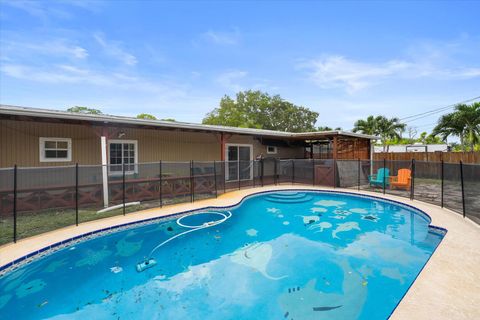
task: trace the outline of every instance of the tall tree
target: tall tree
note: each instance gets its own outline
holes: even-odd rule
[[[398,118],[393,118],[389,119],[379,115],[376,119],[377,136],[378,135],[380,136],[383,147],[383,151],[388,153],[389,149],[388,140],[391,139],[401,139],[401,134],[405,129],[406,125],[400,122]]]
[[[433,131],[433,135],[440,135],[444,141],[451,136],[455,136],[459,137],[461,146],[463,151],[467,151],[467,143],[471,151],[475,150],[475,145],[480,143],[480,103],[476,102],[469,105],[461,104],[455,105],[455,111],[442,116],[438,121],[437,125]]]
[[[464,151],[465,151],[463,127],[455,113],[450,113],[440,117],[437,124],[431,133],[434,135],[438,135],[442,137],[442,140],[447,141],[448,137],[452,136],[456,136],[460,138],[460,143]]]
[[[252,128],[294,132],[298,132],[315,131],[315,124],[318,117],[318,113],[301,106],[294,105],[294,104],[284,100],[278,95],[271,96],[260,91],[252,91],[250,90],[237,93],[235,99],[225,95],[221,100],[219,107],[207,114],[203,120],[203,124],[219,125]]]
[[[89,114],[102,114],[102,112],[100,110],[92,108],[90,108],[82,106],[73,106],[75,107],[68,108],[67,111],[71,112]]]
[[[456,116],[458,120],[464,127],[463,132],[465,141],[464,142],[469,144],[470,148],[470,151],[474,151],[475,145],[480,142],[480,103],[477,102],[470,105],[460,104],[456,106]]]
[[[153,120],[157,120],[157,119],[154,115],[143,113],[136,115],[136,118],[140,119]]]
[[[319,126],[317,129],[317,131],[341,131],[342,129],[341,127],[337,127],[333,129],[333,128],[326,126]]]
[[[364,134],[374,135],[377,134],[377,124],[376,119],[373,115],[369,115],[366,120],[357,120],[354,124],[353,132],[360,132]]]
[[[406,125],[400,122],[398,118],[393,118],[389,119],[383,116],[370,116],[365,120],[360,120],[356,121],[354,125],[353,132],[360,132],[364,134],[376,135],[380,137],[384,152],[387,151],[388,153],[388,142],[392,139],[401,140],[401,134],[405,129]]]

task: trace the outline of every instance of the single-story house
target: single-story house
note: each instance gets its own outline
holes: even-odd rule
[[[371,159],[372,142],[377,137],[341,131],[297,133],[155,120],[148,120],[120,116],[88,114],[4,105],[0,105],[0,212],[11,212],[13,204],[13,183],[18,179],[18,210],[28,212],[42,209],[61,208],[70,208],[75,201],[75,186],[78,182],[80,188],[79,203],[81,207],[96,205],[102,202],[104,207],[119,203],[125,195],[128,201],[144,201],[158,198],[159,193],[164,198],[214,192],[221,182],[223,190],[245,184],[251,186],[260,175],[263,183],[267,179],[295,176],[299,178],[311,176],[312,169],[316,171],[315,179],[318,184],[326,183],[331,185],[335,175],[334,162],[329,160],[308,161],[294,169],[291,161],[281,162],[272,159]],[[261,175],[258,163],[254,165],[252,161],[259,158],[265,159],[261,164]],[[16,165],[19,173],[14,175],[11,168]],[[128,181],[122,190],[122,177]],[[75,170],[79,171],[75,179]]]
[[[135,163],[162,161],[243,161],[253,160],[259,157],[270,157],[286,159],[312,158],[345,159],[370,159],[373,136],[341,131],[297,133],[246,128],[241,128],[156,120],[149,120],[120,116],[88,114],[4,105],[0,105],[0,168],[13,166],[30,167],[69,165],[77,163],[81,165],[96,165],[100,164],[119,165],[124,164],[128,167]]]

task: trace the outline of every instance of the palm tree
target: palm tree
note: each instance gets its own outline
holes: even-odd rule
[[[464,128],[457,117],[456,117],[455,113],[450,113],[440,117],[437,124],[434,128],[432,132],[433,135],[440,135],[443,141],[447,141],[448,137],[452,136],[456,136],[460,138],[460,142],[464,151],[465,151],[463,130]]]
[[[383,116],[370,116],[365,120],[360,120],[356,121],[354,125],[353,132],[360,132],[364,134],[367,134],[380,136],[383,147],[383,152],[388,151],[387,141],[390,139],[401,139],[401,133],[404,132],[406,125],[400,122],[399,118],[393,118],[389,119]]]
[[[465,143],[470,143],[470,151],[474,151],[474,145],[480,142],[480,103],[477,102],[470,105],[460,104],[455,107],[456,111],[456,116],[458,120],[463,126],[463,132]]]
[[[357,120],[354,124],[353,132],[360,132],[364,134],[375,135],[376,133],[376,119],[375,117],[371,115],[372,116],[368,116],[366,120]]]
[[[387,142],[391,139],[396,139],[401,140],[401,133],[404,132],[406,125],[400,122],[399,118],[394,118],[388,119],[382,116],[378,116],[375,120],[376,124],[376,134],[380,136],[383,147],[383,151],[388,153],[388,147]]]
[[[477,102],[470,105],[460,104],[455,106],[455,111],[451,113],[442,116],[439,120],[436,127],[433,130],[432,135],[440,135],[444,141],[450,136],[456,136],[460,138],[460,142],[463,151],[466,151],[467,142],[470,146],[470,150],[474,151],[474,146],[480,142],[480,103]]]

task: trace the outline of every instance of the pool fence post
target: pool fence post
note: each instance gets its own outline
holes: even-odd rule
[[[358,173],[357,180],[357,189],[359,192],[360,188],[360,180],[361,174],[360,176],[361,168],[361,162],[360,158],[358,158],[357,163],[357,169]]]
[[[213,163],[214,173],[214,178],[215,194],[215,198],[219,197],[218,196],[217,183],[217,177],[216,166],[216,162],[214,159]]]
[[[414,200],[415,184],[415,159],[412,158],[411,160],[412,176],[411,183],[410,196],[410,200]]]
[[[163,207],[163,201],[162,197],[163,197],[162,193],[163,189],[162,172],[162,162],[160,159],[159,164],[159,195],[160,207]]]
[[[312,158],[312,185],[315,186],[315,159]],[[313,153],[312,154],[313,156]]]
[[[190,180],[191,198],[191,202],[194,202],[194,185],[193,168],[193,160],[191,160],[190,163]]]
[[[384,170],[383,179],[383,194],[385,194],[386,184],[386,173],[385,175],[386,169],[386,158],[383,158],[383,166]]]
[[[126,186],[125,185],[125,163],[122,163],[122,187],[123,185],[122,192],[123,210],[123,215],[127,214],[126,213],[125,193]]]
[[[226,162],[224,161],[222,161],[223,165],[222,167],[223,177],[223,193],[226,193]]]
[[[76,218],[75,216],[76,222],[76,226],[78,226],[79,222],[79,167],[78,163],[76,163],[75,168],[75,212]]]
[[[292,176],[291,183],[294,184],[295,180],[295,163],[293,158],[292,161]]]
[[[276,185],[278,184],[278,180],[276,179],[278,179],[277,166],[277,160],[278,159],[274,158],[274,184]]]
[[[336,175],[337,172],[336,167],[336,160],[334,157],[333,162],[333,188],[336,188],[336,181],[337,183],[336,179],[337,181],[336,177],[337,173]]]
[[[251,173],[252,183],[253,188],[255,188],[255,160],[250,160],[250,164],[249,169]]]
[[[260,161],[261,167],[261,185],[263,188],[264,184],[264,160],[262,157]]]
[[[441,163],[441,206],[443,209],[444,205],[444,161],[442,158]]]
[[[461,183],[462,201],[462,208],[463,216],[465,219],[466,215],[465,201],[464,186],[464,182],[463,167],[463,163],[460,159],[459,166],[460,164],[460,173]]]
[[[18,242],[17,241],[17,166],[15,163],[14,167],[14,171],[13,190],[13,212],[14,216],[13,227],[13,233],[14,243]]]
[[[254,188],[255,186],[255,178],[259,175],[256,175],[256,173],[255,168],[257,167],[258,168],[258,164],[256,167],[256,160],[251,160],[252,172],[252,183]],[[258,169],[257,171],[258,174]]]
[[[238,177],[237,175],[238,183],[238,190],[242,189],[241,188],[240,173],[240,160],[238,160],[237,163],[237,171]]]

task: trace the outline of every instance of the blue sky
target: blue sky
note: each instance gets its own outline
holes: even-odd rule
[[[0,103],[62,110],[75,105],[94,107],[111,114],[134,115],[144,112],[153,114],[160,118],[174,118],[180,121],[200,122],[206,113],[216,107],[224,94],[232,95],[239,90],[259,89],[320,112],[318,125],[339,126],[351,130],[354,121],[370,114],[403,117],[440,107],[480,95],[480,2],[272,2],[240,2],[68,1],[56,2],[2,1],[0,9]],[[407,123],[420,131],[431,130],[439,114]]]

